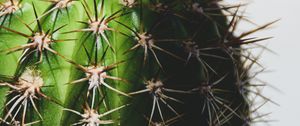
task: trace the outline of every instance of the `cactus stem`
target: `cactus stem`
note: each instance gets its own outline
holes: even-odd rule
[[[104,125],[139,126],[143,125],[154,126],[187,125],[215,126],[228,125],[248,125],[262,120],[261,118],[268,114],[260,114],[256,111],[267,102],[274,102],[262,95],[260,87],[266,85],[250,81],[259,73],[265,70],[258,61],[259,56],[254,56],[250,51],[252,46],[244,48],[247,44],[252,45],[271,38],[248,37],[256,32],[267,28],[277,21],[268,23],[235,36],[238,24],[242,19],[252,24],[239,9],[242,5],[224,5],[218,0],[41,0],[0,0],[0,57],[0,72],[4,74],[0,76],[0,108],[3,108],[0,120],[0,125],[13,125],[17,126],[36,125],[72,125],[95,126]],[[256,65],[261,67],[262,71],[250,71]],[[261,100],[265,101],[262,105],[254,103]],[[75,99],[83,95],[84,100]],[[124,107],[129,104],[133,104],[133,107]],[[60,100],[47,97],[59,97]],[[70,43],[62,43],[60,42],[73,41]],[[83,108],[77,108],[83,103]],[[167,81],[162,77],[168,77]],[[66,86],[60,84],[71,84]],[[66,28],[66,23],[70,24]]]

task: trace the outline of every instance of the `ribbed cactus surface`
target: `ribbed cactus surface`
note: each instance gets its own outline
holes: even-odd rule
[[[247,95],[251,93],[248,74],[251,64],[255,64],[256,60],[244,54],[245,49],[240,45],[254,43],[268,38],[250,38],[249,35],[270,25],[271,23],[237,36],[233,35],[238,21],[243,18],[239,12],[240,5],[221,5],[218,0],[0,0],[0,97],[1,125],[16,126],[36,125],[47,126],[67,126],[71,125],[94,126],[104,125],[139,126],[219,126],[223,125],[238,126],[246,126],[251,124],[251,113],[250,108],[252,104]]]

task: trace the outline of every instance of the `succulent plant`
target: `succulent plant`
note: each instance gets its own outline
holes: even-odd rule
[[[152,126],[197,126],[201,125],[214,126],[226,125],[243,126],[249,125],[253,121],[251,109],[253,105],[249,97],[251,92],[266,100],[267,98],[252,90],[250,80],[249,71],[252,65],[257,63],[257,59],[245,54],[248,50],[241,45],[252,44],[269,38],[255,38],[249,37],[252,33],[270,26],[273,22],[267,24],[239,35],[234,35],[238,21],[245,19],[239,12],[240,5],[222,5],[219,0],[0,0],[0,95],[1,125],[23,126],[28,125],[55,126],[77,125],[90,126],[106,125],[139,126],[147,125]]]

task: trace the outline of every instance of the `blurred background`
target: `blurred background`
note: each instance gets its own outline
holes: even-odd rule
[[[247,3],[248,5],[241,10],[245,10],[244,16],[259,25],[265,24],[275,20],[280,19],[280,21],[275,24],[270,28],[256,33],[252,36],[267,37],[273,36],[274,38],[259,43],[274,51],[276,54],[269,51],[264,51],[260,59],[260,63],[266,68],[265,72],[258,75],[257,78],[268,83],[268,85],[263,89],[263,94],[274,101],[279,104],[279,106],[269,102],[259,110],[261,114],[266,114],[271,112],[271,114],[263,118],[269,123],[255,123],[254,126],[299,126],[300,102],[300,83],[298,83],[300,76],[300,55],[300,41],[298,41],[300,38],[300,6],[300,0],[226,0],[223,2],[232,4],[241,3]],[[256,26],[247,22],[242,22],[239,26],[239,32],[245,31],[255,27]],[[261,49],[254,49],[252,53],[259,54]]]

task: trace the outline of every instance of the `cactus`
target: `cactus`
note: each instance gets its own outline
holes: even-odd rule
[[[201,125],[214,126],[226,125],[243,126],[250,125],[252,121],[252,102],[249,97],[250,93],[256,94],[264,99],[269,100],[251,89],[249,71],[252,65],[257,63],[257,59],[245,54],[246,49],[240,46],[247,44],[252,44],[269,38],[253,38],[247,37],[255,32],[270,26],[272,22],[237,36],[234,35],[237,23],[244,18],[239,12],[239,8],[244,5],[222,5],[216,0],[0,0],[0,90],[1,125],[22,125],[60,126],[72,125],[95,126],[102,125],[141,126],[145,125],[152,126],[197,126]]]

